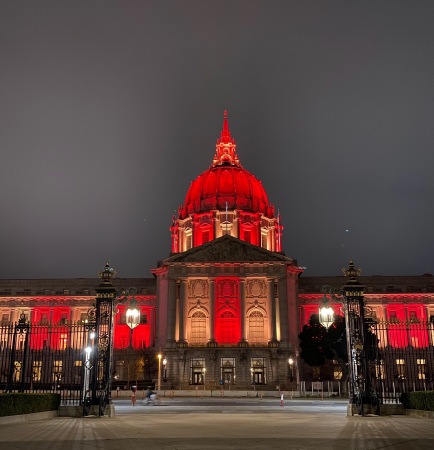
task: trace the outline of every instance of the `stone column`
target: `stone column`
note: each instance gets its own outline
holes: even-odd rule
[[[274,285],[274,281],[273,279],[269,279],[267,280],[268,286],[268,296],[270,308],[269,314],[270,318],[269,323],[270,328],[270,332],[269,336],[271,337],[270,341],[272,342],[276,342],[277,341],[276,334],[276,319],[275,300]]]
[[[152,308],[147,310],[147,314],[149,314],[150,338],[149,346],[153,347],[154,346],[156,345],[156,335],[155,331],[156,325],[156,313],[155,308]]]
[[[279,288],[279,280],[275,278],[274,283],[274,300],[275,308],[274,306],[275,318],[275,322],[274,320],[275,328],[275,332],[276,340],[280,342],[282,337],[281,334],[281,324],[280,309]]]
[[[241,279],[240,284],[240,299],[241,331],[241,342],[245,342],[247,341],[246,332],[246,326],[245,322],[246,318],[245,305],[245,287],[246,281]]]
[[[209,344],[213,345],[215,342],[215,287],[215,283],[213,279],[209,279],[209,334]]]
[[[177,285],[176,280],[170,278],[169,283],[168,291],[167,314],[167,345],[170,347],[175,347],[176,337],[176,311]]]
[[[179,339],[182,343],[186,342],[186,336],[185,332],[186,328],[186,317],[187,295],[187,280],[182,279],[180,283],[179,290]]]

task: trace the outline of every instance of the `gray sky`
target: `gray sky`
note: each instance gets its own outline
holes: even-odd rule
[[[0,278],[92,277],[109,260],[120,276],[151,276],[148,270],[170,254],[170,217],[183,201],[191,181],[210,166],[221,127],[225,107],[229,112],[229,123],[242,165],[262,181],[271,202],[280,210],[284,227],[283,246],[286,254],[307,268],[306,275],[338,275],[351,256],[366,275],[418,275],[434,271],[434,188],[433,165],[434,121],[434,1],[423,1],[305,1],[222,1],[0,0],[0,208]]]

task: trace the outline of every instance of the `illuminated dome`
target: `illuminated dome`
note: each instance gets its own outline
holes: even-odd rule
[[[282,228],[260,180],[242,167],[238,158],[235,141],[231,136],[228,124],[227,112],[225,110],[222,133],[216,144],[216,150],[211,167],[200,175],[192,182],[185,198],[184,204],[178,209],[178,218],[174,217],[171,229],[172,233],[172,253],[184,251],[225,234],[230,234],[241,239],[273,251],[281,251],[280,238]]]
[[[269,217],[273,217],[273,212],[262,184],[257,178],[242,167],[237,156],[235,142],[231,135],[228,127],[227,112],[225,112],[223,127],[220,139],[217,140],[216,151],[213,161],[212,166],[193,181],[186,196],[184,204],[179,211],[179,217],[182,219],[193,213],[199,213],[213,210],[238,209],[255,213],[259,212]]]

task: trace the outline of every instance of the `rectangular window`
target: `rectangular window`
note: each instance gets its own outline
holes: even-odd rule
[[[59,339],[59,350],[65,350],[67,347],[67,334],[65,333],[61,333]]]
[[[145,324],[149,323],[147,321],[147,316],[146,314],[142,314],[141,312],[140,319],[140,324]]]
[[[416,360],[417,364],[417,369],[418,379],[421,380],[425,380],[426,378],[426,360],[424,359],[418,359]]]
[[[117,380],[124,380],[127,378],[125,377],[124,376],[124,367],[125,365],[123,360],[117,360],[115,364],[115,373],[114,378]]]
[[[334,379],[337,380],[341,380],[343,375],[342,368],[340,364],[335,360],[333,361],[334,367],[333,365],[334,371]]]
[[[55,360],[53,364],[53,380],[59,387],[60,382],[62,378],[62,360]]]
[[[253,386],[266,384],[266,377],[265,358],[251,358],[251,365],[250,369],[251,375],[251,381]],[[290,373],[290,377],[292,376]]]
[[[396,359],[397,374],[398,380],[402,380],[401,381],[405,380],[405,360],[403,359]]]
[[[67,325],[68,323],[68,313],[62,313],[60,319],[60,325]]]
[[[191,361],[191,367],[190,384],[197,385],[204,385],[206,381],[206,375],[205,358],[192,358]]]
[[[235,358],[221,358],[221,379],[223,382],[225,386],[231,385],[235,384],[236,380],[235,367]]]
[[[21,369],[22,365],[21,361],[15,361],[14,366],[14,380],[15,382],[19,382],[21,378]]]
[[[34,382],[39,382],[41,381],[42,367],[42,361],[33,361],[33,365],[32,378]]]
[[[80,313],[80,323],[82,323],[83,324],[88,322],[88,316],[87,312],[84,312]]]
[[[417,315],[417,312],[413,310],[414,311],[409,311],[409,319],[410,323],[414,324],[419,323],[420,323],[419,319]]]
[[[245,230],[244,233],[244,241],[246,242],[251,243],[251,231],[247,230]]]
[[[1,325],[6,326],[9,322],[9,315],[8,313],[4,313],[2,314]]]
[[[376,371],[376,377],[381,380],[385,380],[386,376],[385,368],[383,359],[378,362],[375,367]]]

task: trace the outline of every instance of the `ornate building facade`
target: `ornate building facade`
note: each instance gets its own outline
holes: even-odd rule
[[[186,389],[200,385],[207,388],[251,389],[252,387],[274,389],[288,384],[293,368],[287,361],[296,361],[298,379],[311,379],[312,374],[298,358],[298,334],[311,315],[317,313],[321,302],[323,285],[338,287],[345,284],[344,277],[305,277],[296,260],[286,256],[281,252],[282,224],[260,181],[242,167],[225,112],[222,130],[210,168],[193,181],[171,227],[172,254],[151,271],[155,278],[132,279],[120,278],[113,280],[119,292],[134,286],[136,290],[135,298],[141,313],[140,323],[133,331],[127,326],[125,315],[128,304],[118,304],[114,325],[114,353],[113,372],[116,379],[124,382],[132,379],[121,351],[129,349],[140,353],[147,349],[165,356],[167,363],[164,368],[163,386]],[[1,326],[5,327],[23,317],[35,325],[63,325],[84,323],[95,300],[96,279],[0,280],[0,312]],[[417,277],[359,277],[365,288],[365,299],[374,319],[422,322],[434,317],[434,279],[428,274]],[[403,338],[396,330],[380,342],[384,346],[433,346],[433,336],[427,332],[406,332]],[[59,348],[81,345],[68,342],[68,333],[47,336],[41,345]],[[144,368],[143,379],[156,378],[156,365],[149,362],[149,373]],[[420,366],[424,360],[424,378],[431,369],[432,361],[419,357]],[[342,305],[332,304],[336,314],[342,314]],[[1,341],[2,349],[10,343]]]

